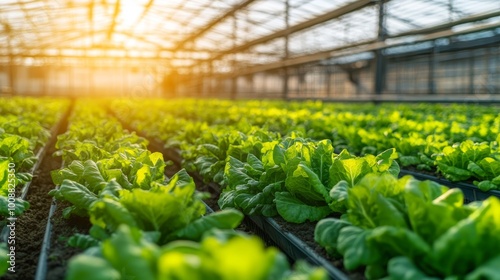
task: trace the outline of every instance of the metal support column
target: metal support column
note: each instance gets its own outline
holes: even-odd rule
[[[238,87],[237,83],[238,79],[238,76],[234,76],[231,81],[231,91],[230,95],[231,99],[236,99],[236,98],[238,94]],[[234,48],[237,44],[237,27],[238,29],[237,23],[237,19],[236,14],[237,13],[233,14],[233,31],[232,36],[233,46]],[[237,53],[233,53],[232,56],[232,67],[234,74],[236,71],[237,57]]]
[[[15,72],[14,57],[12,53],[10,53],[9,58],[9,82],[11,94],[16,94],[15,85]]]
[[[208,69],[207,82],[207,86],[206,91],[204,94],[204,96],[212,96],[213,92],[213,81],[214,77],[213,68],[213,62],[208,62]]]
[[[495,68],[495,59],[492,59],[492,56],[495,57],[496,53],[494,48],[490,47],[489,46],[486,50],[486,54],[485,58],[486,64],[486,80],[484,88],[485,88],[485,93],[489,94],[494,93],[495,93],[495,88],[493,84],[494,81],[493,76]]]
[[[475,92],[474,88],[475,88],[474,84],[475,72],[474,66],[475,62],[474,56],[474,52],[475,51],[471,50],[468,52],[470,53],[469,66],[469,94],[474,94]]]
[[[376,61],[375,70],[375,94],[382,94],[385,86],[385,67],[386,69],[385,61],[383,53],[384,49],[379,49],[375,51],[375,63]],[[384,41],[386,37],[385,20],[385,9],[384,0],[379,0],[379,4],[378,27],[378,41]]]
[[[331,93],[331,77],[332,71],[331,67],[333,67],[328,65],[326,67],[325,65],[326,71],[325,70],[326,80],[326,97],[330,98],[332,94]]]
[[[15,73],[14,56],[12,48],[12,44],[11,40],[13,36],[9,25],[6,25],[5,27],[8,38],[8,42],[9,58],[9,79],[10,93],[14,95],[15,93],[16,95],[15,86]]]
[[[283,69],[283,73],[282,77],[283,81],[282,89],[283,93],[283,97],[285,100],[289,98],[289,76],[288,69],[289,68],[285,67]],[[286,29],[290,28],[289,27],[289,11],[290,9],[289,0],[285,0],[285,19],[284,17]],[[289,34],[284,35],[284,59],[287,59],[289,56]]]
[[[436,92],[435,76],[436,64],[436,58],[438,51],[438,47],[435,41],[434,40],[433,45],[432,52],[430,53],[428,77],[428,86],[429,94],[435,94]]]

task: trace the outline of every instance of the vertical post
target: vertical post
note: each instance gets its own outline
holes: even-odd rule
[[[437,47],[435,40],[433,43],[432,52],[430,53],[429,66],[428,86],[429,90],[429,94],[435,94],[436,92],[435,75],[436,71],[436,55],[438,52],[438,45]]]
[[[14,56],[11,51],[9,55],[9,82],[11,90],[11,94],[16,94],[15,87],[15,69],[14,60]]]
[[[475,77],[474,64],[475,60],[474,59],[474,52],[475,51],[471,50],[468,52],[471,54],[469,62],[469,94],[474,94],[474,75]]]
[[[329,98],[331,97],[331,75],[332,73],[330,64],[325,66],[326,70],[325,72],[326,76],[326,97]]]
[[[286,101],[288,99],[289,95],[289,88],[288,79],[289,81],[288,68],[286,67],[284,68],[283,69],[283,73],[282,77],[283,81],[282,87],[283,93],[283,97]]]
[[[238,87],[237,84],[238,76],[234,74],[233,75],[231,83],[231,91],[230,95],[231,99],[235,99],[237,96]],[[236,13],[234,13],[233,16],[233,31],[232,36],[233,44],[233,48],[236,47],[237,43],[237,28],[238,28],[237,24],[237,20]],[[233,73],[236,73],[236,64],[237,54],[233,52],[232,57],[233,58],[232,63]]]
[[[283,78],[282,76],[283,82],[282,89],[283,93],[283,97],[285,100],[289,98],[289,77],[288,68],[285,66],[283,69]],[[285,0],[285,15],[284,13],[285,27],[287,31],[289,28],[289,11],[290,9],[289,0]],[[287,33],[284,37],[284,57],[282,58],[287,59],[289,56],[289,36]]]
[[[50,77],[49,76],[53,70],[51,68],[49,65],[44,65],[46,66],[41,66],[45,68],[44,69],[42,77],[41,95],[43,95],[44,96],[49,94],[47,82]],[[52,91],[51,93],[53,93]]]
[[[11,94],[15,95],[15,71],[14,60],[14,56],[12,48],[12,41],[11,43],[12,35],[10,25],[6,25],[5,27],[8,38],[9,62],[9,83],[11,90]]]
[[[213,71],[212,62],[208,62],[208,69],[207,82],[206,91],[204,92],[204,96],[211,96],[213,90],[212,89]]]
[[[385,84],[385,61],[383,53],[383,49],[378,49],[375,53],[375,63],[376,61],[375,70],[375,94],[379,95],[383,92]],[[378,0],[379,2],[378,28],[378,41],[384,41],[386,36],[385,21],[385,11],[384,0]]]
[[[498,53],[493,49],[492,51],[492,47],[487,47],[486,50],[485,60],[486,74],[486,79],[485,93],[491,93],[494,88],[492,84],[493,80],[492,78],[493,76],[494,70],[495,68],[491,66],[494,65],[494,61],[495,60],[491,59],[492,53],[491,53],[493,50],[493,57]]]
[[[448,3],[448,15],[449,19],[447,20],[452,21],[453,21],[453,11],[454,9],[453,0],[449,0]]]

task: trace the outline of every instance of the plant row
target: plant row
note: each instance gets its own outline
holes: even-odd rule
[[[254,126],[262,129],[266,132],[287,136],[293,135],[317,140],[330,139],[338,152],[345,148],[352,154],[359,155],[371,154],[375,155],[394,147],[398,154],[397,162],[404,168],[420,170],[442,176],[451,181],[467,181],[475,184],[483,191],[500,189],[500,154],[499,150],[500,132],[500,115],[497,107],[466,105],[446,105],[410,104],[406,105],[324,104],[320,102],[306,102],[302,103],[269,101],[169,100],[114,101],[112,107],[117,114],[130,115],[131,124],[139,130],[145,128],[151,132],[150,136],[162,140],[167,146],[181,148],[186,159],[196,158],[196,151],[191,151],[201,144],[214,142],[214,135],[232,130],[240,131],[246,133]]]
[[[196,192],[193,180],[184,169],[169,178],[164,175],[165,162],[161,153],[151,153],[147,148],[147,140],[123,129],[118,121],[107,116],[104,110],[97,107],[90,108],[79,104],[71,117],[68,131],[58,137],[57,148],[66,166],[52,173],[53,182],[59,187],[49,193],[57,199],[67,201],[72,205],[64,210],[64,216],[70,219],[72,215],[88,217],[92,225],[88,235],[75,235],[68,240],[69,244],[86,250],[69,262],[67,279],[122,279],[128,277],[141,279],[325,279],[325,272],[321,269],[314,269],[302,262],[297,265],[295,271],[291,270],[285,256],[276,249],[266,248],[260,239],[232,230],[241,222],[243,215],[234,209],[207,214],[205,205],[202,201],[208,194]]]
[[[473,279],[495,279],[494,268],[498,263],[500,255],[497,247],[500,224],[494,213],[498,211],[499,201],[495,198],[467,205],[463,204],[464,197],[459,189],[452,190],[429,181],[423,182],[407,177],[398,180],[399,166],[396,161],[401,155],[394,149],[386,150],[377,155],[352,156],[346,149],[337,154],[329,139],[319,141],[300,137],[301,132],[289,131],[284,138],[279,133],[264,126],[259,127],[241,123],[231,126],[220,124],[212,114],[210,123],[187,119],[181,120],[177,132],[172,129],[175,119],[168,119],[169,113],[152,108],[145,114],[137,113],[132,105],[120,103],[114,107],[120,117],[138,127],[152,137],[160,138],[175,137],[185,159],[184,165],[223,187],[219,202],[220,208],[237,208],[246,214],[270,216],[280,215],[289,222],[301,223],[307,220],[317,221],[329,215],[338,217],[321,220],[316,227],[315,240],[333,256],[343,258],[346,269],[353,269],[364,266],[366,278],[375,279],[388,276],[393,279],[415,279],[451,277]],[[196,132],[194,127],[204,127],[203,131],[198,131],[197,139],[188,139]],[[160,108],[169,102],[157,102]],[[458,268],[455,264],[463,262],[467,264]],[[476,244],[480,250],[471,250]],[[224,118],[220,116],[220,123],[225,123]],[[494,140],[490,147],[495,148]]]
[[[59,120],[68,105],[67,101],[51,99],[38,100],[26,98],[1,98],[0,107],[0,212],[2,228],[8,224],[9,232],[14,232],[15,226],[15,220],[29,208],[29,202],[21,198],[19,186],[31,182],[36,162],[40,160],[40,152],[47,143],[51,135],[51,130]],[[15,239],[2,240],[0,247],[1,254],[0,276],[7,272],[9,258],[8,254],[16,246]]]

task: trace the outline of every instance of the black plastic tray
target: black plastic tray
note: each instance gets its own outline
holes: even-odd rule
[[[399,175],[402,176],[406,175],[410,175],[420,180],[430,180],[446,186],[448,187],[461,189],[464,194],[466,203],[484,200],[491,196],[494,196],[500,198],[500,191],[494,190],[489,191],[485,192],[481,190],[476,186],[471,184],[460,182],[452,182],[448,180],[430,175],[420,173],[406,170],[401,170]]]
[[[269,236],[271,243],[275,244],[294,261],[301,260],[305,260],[314,265],[324,267],[329,274],[330,279],[343,280],[349,279],[347,275],[334,266],[327,260],[318,254],[309,246],[294,234],[284,231],[273,218],[258,216],[247,216],[258,228],[257,231],[263,231]]]

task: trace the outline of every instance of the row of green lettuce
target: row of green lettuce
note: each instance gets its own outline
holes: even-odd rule
[[[379,175],[369,174],[347,191],[344,197],[346,208],[340,218],[326,218],[317,223],[315,230],[315,239],[332,256],[342,256],[345,269],[365,268],[365,276],[369,279],[456,279],[476,280],[500,279],[500,200],[493,196],[484,201],[464,205],[463,193],[458,189],[449,189],[430,181],[418,181],[407,175],[399,179],[388,174]]]
[[[499,150],[500,132],[500,114],[497,107],[466,105],[409,104],[404,105],[386,104],[379,105],[361,104],[335,104],[315,102],[241,101],[205,100],[115,100],[110,107],[119,115],[123,115],[135,128],[151,131],[150,136],[162,140],[167,146],[179,148],[186,159],[197,158],[196,148],[205,143],[213,143],[220,131],[235,130],[246,133],[253,127],[258,127],[267,132],[285,136],[295,135],[316,140],[330,139],[338,152],[346,148],[351,154],[362,155],[369,154],[376,155],[388,149],[395,148],[398,154],[398,162],[402,167],[433,172],[453,181],[471,181],[484,191],[500,189],[500,154]]]
[[[0,205],[1,229],[8,223],[7,219],[21,216],[30,206],[29,202],[19,197],[19,187],[32,180],[35,163],[39,160],[36,155],[47,143],[51,135],[51,130],[58,122],[68,105],[68,101],[57,99],[40,99],[13,97],[15,98],[0,98],[0,109]],[[0,243],[0,274],[4,274],[8,268],[8,247],[15,245],[11,239],[8,246],[3,239]],[[14,207],[9,207],[12,202]]]
[[[342,257],[347,269],[365,268],[365,276],[370,279],[387,278],[394,279],[496,279],[500,255],[498,250],[500,221],[494,214],[498,209],[499,202],[496,198],[463,206],[463,194],[457,189],[450,190],[430,181],[421,182],[409,177],[396,180],[400,168],[395,160],[398,156],[394,149],[389,149],[377,155],[353,156],[345,150],[336,155],[330,140],[315,141],[297,137],[292,132],[291,137],[280,138],[279,134],[255,127],[250,127],[244,133],[240,131],[210,131],[213,138],[205,137],[195,151],[196,155],[186,161],[184,165],[192,167],[208,180],[217,182],[224,187],[218,202],[222,208],[237,208],[250,215],[281,216],[290,222],[301,223],[307,220],[316,221],[333,214],[339,218],[325,218],[318,223],[315,233],[315,240],[334,257]],[[157,127],[150,129],[134,114],[134,125],[139,125],[147,133],[165,133]],[[127,119],[132,115],[121,112],[119,116]],[[153,113],[150,109],[149,115],[156,116],[161,113]],[[455,265],[463,262],[463,266]]]
[[[307,221],[317,221],[343,207],[340,203],[340,198],[348,187],[353,185],[365,175],[372,172],[389,172],[395,176],[399,174],[399,165],[393,160],[398,157],[394,149],[390,149],[376,156],[368,155],[357,157],[350,154],[345,150],[338,154],[335,153],[331,141],[327,140],[316,141],[294,136],[281,138],[279,134],[267,131],[261,128],[250,126],[242,129],[246,133],[224,129],[210,131],[212,138],[201,138],[196,140],[202,142],[194,148],[187,147],[183,150],[184,166],[190,171],[196,171],[207,181],[217,182],[223,188],[217,204],[222,208],[235,208],[248,215],[262,215],[270,217],[281,215],[287,222],[300,223]],[[150,131],[160,132],[162,130],[142,128],[148,135]],[[132,117],[137,122],[138,118]]]
[[[71,259],[68,266],[67,279],[125,279],[129,277],[135,279],[326,279],[325,271],[320,268],[312,268],[301,262],[291,269],[284,255],[274,248],[266,248],[259,238],[231,230],[239,225],[244,215],[233,209],[207,214],[205,205],[202,201],[208,194],[196,192],[193,179],[183,169],[168,179],[164,174],[166,164],[161,153],[151,153],[147,148],[147,140],[123,129],[118,121],[109,117],[98,106],[86,107],[81,102],[76,108],[70,120],[71,125],[66,133],[58,137],[57,154],[62,156],[65,167],[52,172],[53,182],[60,187],[49,193],[57,199],[69,202],[70,206],[63,211],[63,215],[69,219],[73,215],[88,217],[92,225],[88,235],[74,235],[68,241],[69,245],[78,247],[86,251]]]

